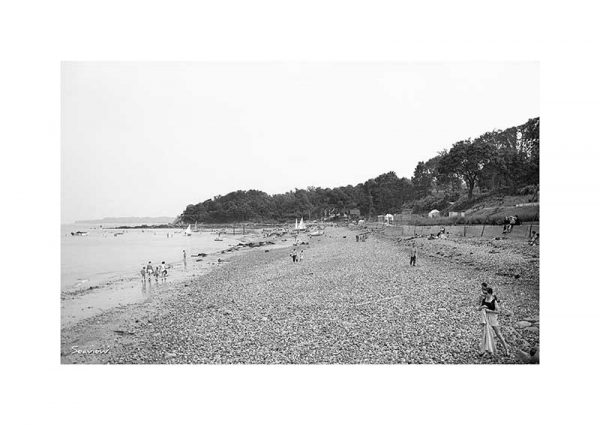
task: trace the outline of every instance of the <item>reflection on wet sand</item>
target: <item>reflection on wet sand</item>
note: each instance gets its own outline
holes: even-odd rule
[[[153,294],[153,286],[150,278],[146,284],[146,280],[143,281],[141,290],[146,299],[151,299]]]

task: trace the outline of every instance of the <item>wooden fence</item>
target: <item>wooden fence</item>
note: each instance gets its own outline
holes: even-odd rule
[[[528,239],[533,231],[539,232],[539,223],[524,223],[524,224],[513,226],[510,233],[503,234],[503,225],[459,225],[445,226],[437,225],[427,226],[411,225],[383,226],[380,224],[369,224],[369,227],[373,227],[384,228],[386,234],[409,237],[410,236],[419,235],[428,236],[432,234],[437,235],[443,227],[449,237],[484,237],[489,238],[506,236],[504,237]]]

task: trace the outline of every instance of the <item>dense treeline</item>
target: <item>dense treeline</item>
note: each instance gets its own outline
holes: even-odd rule
[[[396,213],[408,208],[415,212],[421,212],[434,208],[442,210],[464,195],[470,201],[475,191],[484,192],[502,190],[508,193],[515,193],[528,187],[536,187],[539,183],[539,118],[534,118],[519,126],[488,132],[476,138],[458,141],[448,150],[443,151],[431,159],[417,163],[412,179],[400,178],[391,171],[360,184],[333,188],[310,187],[281,194],[270,195],[257,190],[237,191],[210,199],[195,205],[189,205],[178,219],[185,223],[220,223],[250,221],[284,221],[302,217],[309,219],[328,218],[357,209],[362,217],[372,217],[379,214]]]

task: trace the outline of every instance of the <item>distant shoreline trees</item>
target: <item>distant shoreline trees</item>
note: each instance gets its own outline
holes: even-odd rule
[[[419,213],[430,208],[444,209],[464,193],[471,199],[476,188],[482,191],[504,190],[515,193],[522,187],[539,185],[539,117],[531,119],[519,126],[488,132],[472,140],[462,140],[454,143],[449,150],[441,152],[433,158],[418,163],[410,180],[404,177],[400,178],[392,171],[383,174],[359,184],[333,188],[310,187],[273,195],[258,190],[238,191],[216,196],[201,203],[188,205],[178,219],[179,223],[222,223],[252,221],[290,221],[302,215],[306,219],[326,219],[358,209],[361,216],[370,218],[379,214],[398,213],[407,208]]]

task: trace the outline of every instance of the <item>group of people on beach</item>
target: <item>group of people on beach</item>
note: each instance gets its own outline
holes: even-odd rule
[[[290,254],[291,259],[292,257],[292,262],[294,263],[298,262],[302,262],[304,258],[304,251],[302,250],[301,249],[299,253],[295,247]]]
[[[509,355],[509,350],[505,339],[501,332],[498,320],[498,316],[500,312],[500,300],[494,293],[493,289],[485,282],[481,284],[481,291],[476,303],[476,308],[479,313],[479,322],[481,326],[481,340],[479,348],[479,355],[483,356],[487,354],[494,356],[498,353],[494,341],[494,334],[500,342],[506,355]],[[410,266],[415,266],[417,258],[417,248],[414,239],[410,245]]]
[[[503,234],[511,233],[513,228],[515,225],[519,225],[521,224],[521,220],[519,219],[518,215],[513,215],[515,216],[506,216],[503,221]]]
[[[445,227],[441,227],[437,235],[433,233],[430,234],[427,239],[429,240],[440,239],[445,239],[449,236],[447,236]]]
[[[146,278],[149,284],[153,283],[152,282],[152,277],[154,277],[157,285],[160,279],[165,284],[168,272],[168,267],[163,260],[160,265],[154,267],[150,260],[147,265],[143,266],[140,271],[142,277],[142,281],[145,286],[146,282]]]
[[[531,246],[540,244],[539,243],[539,232],[533,231],[532,231],[531,235],[528,241],[528,244]]]
[[[498,339],[503,349],[505,355],[510,355],[508,345],[504,337],[501,332],[498,317],[500,313],[500,306],[501,302],[491,286],[485,283],[481,283],[480,293],[477,299],[476,304],[481,332],[481,339],[478,352],[481,357],[488,355],[495,356],[498,354],[496,346],[495,339]],[[157,266],[153,266],[150,260],[148,264],[143,266],[140,272],[142,277],[142,281],[145,289],[146,279],[151,285],[153,276],[157,285],[160,281],[165,284],[169,266],[163,261]],[[410,257],[409,266],[416,266],[417,256],[417,247],[416,243],[413,239],[410,245]],[[303,262],[304,258],[304,250],[298,250],[294,247],[290,254],[293,263]],[[539,234],[534,231],[528,243],[533,244],[537,242]],[[517,220],[509,220],[508,229],[505,225],[505,229],[508,233]],[[356,242],[366,239],[367,234],[356,235]],[[183,255],[184,269],[187,265],[187,254],[184,249]],[[445,229],[443,227],[437,237],[446,234]]]
[[[363,233],[361,234],[357,234],[356,237],[356,242],[365,242],[368,237],[368,233]]]

